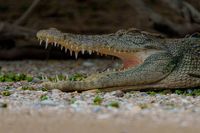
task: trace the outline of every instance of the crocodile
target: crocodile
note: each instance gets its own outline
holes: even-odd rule
[[[138,90],[150,90],[173,89],[179,89],[190,88],[200,86],[200,37],[200,33],[195,33],[191,35],[188,35],[184,38],[166,38],[159,34],[150,33],[145,31],[141,31],[135,28],[131,28],[127,30],[123,29],[120,30],[115,33],[99,35],[82,35],[67,33],[63,33],[55,28],[51,28],[38,31],[36,35],[41,45],[42,41],[46,41],[45,48],[47,48],[49,43],[56,45],[61,45],[61,49],[65,47],[65,52],[69,49],[71,55],[74,50],[76,59],[78,56],[78,52],[83,52],[88,51],[90,55],[94,50],[98,53],[110,55],[118,57],[123,61],[121,68],[110,70],[109,69],[105,72],[93,74],[79,81],[69,81],[71,80],[52,82],[44,82],[43,86],[48,89],[58,89],[62,91],[83,91],[95,89],[106,91],[111,91],[120,90],[124,92]]]

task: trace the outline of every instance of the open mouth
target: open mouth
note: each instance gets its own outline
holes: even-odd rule
[[[46,42],[45,47],[47,49],[49,44],[56,46],[61,45],[61,50],[63,49],[66,51],[64,52],[70,51],[70,54],[71,56],[74,50],[76,60],[78,57],[78,53],[81,52],[82,52],[83,55],[87,50],[91,56],[94,51],[98,54],[103,54],[108,55],[115,56],[119,58],[123,61],[123,65],[119,68],[111,70],[108,69],[105,73],[120,72],[122,72],[128,69],[131,69],[140,64],[148,57],[153,53],[156,51],[152,49],[148,49],[138,48],[134,50],[128,51],[130,50],[119,50],[119,48],[115,48],[115,45],[111,46],[108,45],[95,47],[95,44],[90,44],[94,46],[93,47],[85,45],[79,44],[78,44],[74,41],[72,41],[68,39],[66,39],[66,36],[71,36],[74,34],[62,33],[56,29],[52,28],[48,29],[50,30],[42,30],[37,33],[38,41],[39,39],[40,44],[44,41]],[[104,72],[100,73],[99,73],[88,76],[85,80],[92,79],[100,77],[103,73]]]

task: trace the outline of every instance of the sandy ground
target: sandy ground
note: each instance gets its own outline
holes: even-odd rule
[[[79,114],[71,116],[66,113],[57,114],[56,112],[52,112],[48,114],[44,113],[38,113],[33,116],[29,113],[10,113],[5,111],[5,114],[0,116],[0,122],[1,133],[27,133],[25,132],[34,133],[46,132],[51,133],[59,133],[63,132],[70,133],[123,133],[134,133],[132,132],[143,133],[145,132],[152,133],[199,133],[199,128],[197,125],[193,126],[184,126],[177,123],[162,123],[156,122],[151,119],[146,119],[149,117],[144,116],[140,119],[128,118],[124,119],[124,118],[118,116],[114,118],[99,119],[93,116],[89,115],[83,115]]]

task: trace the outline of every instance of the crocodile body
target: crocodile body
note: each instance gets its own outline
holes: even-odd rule
[[[80,50],[83,54],[87,50],[90,54],[94,51],[104,54],[112,55],[121,58],[123,62],[123,66],[117,69],[109,70],[105,72],[91,75],[80,81],[72,81],[44,82],[42,85],[48,89],[59,89],[63,91],[79,91],[95,89],[99,89],[105,91],[111,91],[118,90],[127,91],[147,89],[155,90],[166,89],[180,89],[200,86],[200,38],[198,33],[182,38],[178,39],[166,38],[158,34],[154,34],[146,32],[133,28],[126,30],[120,30],[113,34],[97,35],[78,35],[67,33],[62,33],[58,30],[54,28],[51,28],[46,30],[42,30],[37,33],[37,36],[41,43],[44,39],[47,49],[48,43],[59,44],[67,50],[68,49],[75,52],[76,59]]]

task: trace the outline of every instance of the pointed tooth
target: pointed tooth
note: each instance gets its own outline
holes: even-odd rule
[[[47,37],[46,42],[45,49],[47,49],[48,45],[48,39]]]
[[[67,53],[67,48],[65,46],[65,53]]]
[[[46,79],[49,79],[47,78],[49,77],[45,76]]]
[[[91,78],[90,76],[90,80],[93,80]]]
[[[114,49],[114,52],[116,52],[116,49]]]
[[[109,50],[110,52],[110,48],[109,46]]]
[[[64,79],[62,79],[62,82],[64,82]]]
[[[43,40],[40,38],[40,43],[39,44],[41,45]]]
[[[107,68],[107,72],[110,72],[109,68],[108,70]]]
[[[70,56],[72,56],[72,50],[70,50]]]
[[[130,69],[130,67],[127,68]]]
[[[96,52],[98,52],[98,48],[96,48]]]
[[[115,69],[113,69],[113,72],[115,72]]]
[[[132,50],[131,53],[133,52]],[[134,51],[135,51],[135,50],[134,49]]]
[[[121,52],[119,49],[119,54]]]
[[[42,75],[42,81],[44,81],[44,77]]]
[[[102,71],[102,76],[104,74]]]
[[[56,78],[58,82],[59,80],[58,75],[56,75]]]
[[[98,78],[98,75],[95,76]]]
[[[91,55],[92,54],[92,50],[89,50],[89,54]]]
[[[120,72],[122,70],[119,69],[118,71]]]
[[[93,54],[95,51],[92,51]]]
[[[68,80],[68,73],[66,76],[66,80]]]
[[[38,41],[40,41],[40,38],[38,38]]]
[[[97,54],[98,55],[99,55],[98,51]]]
[[[76,80],[79,81],[79,78]]]
[[[83,55],[85,51],[83,47],[82,49],[82,53]]]
[[[82,77],[82,80],[85,81],[84,77]]]
[[[61,44],[61,49],[62,51],[63,47]]]
[[[66,45],[68,45],[68,42],[66,42]]]
[[[74,78],[72,78],[72,81],[74,81]]]
[[[73,46],[74,45],[71,45],[71,50]]]
[[[126,51],[123,52],[126,53]]]
[[[55,40],[54,45],[56,48],[56,43],[57,43]]]
[[[75,52],[75,57],[77,60],[78,56],[78,52]]]
[[[76,46],[76,50],[78,50],[78,46]]]
[[[129,53],[129,50],[128,51]]]
[[[87,74],[87,78],[89,76],[88,72]]]
[[[126,70],[125,67],[124,70]]]
[[[104,47],[101,48],[104,49]]]
[[[102,52],[101,55],[102,56],[103,56]]]
[[[59,47],[59,44],[57,44],[57,47]]]

